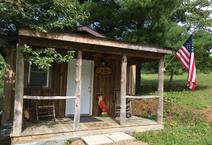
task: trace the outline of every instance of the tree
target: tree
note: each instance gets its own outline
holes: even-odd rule
[[[207,8],[212,5],[212,1],[208,0],[177,0],[173,1],[161,0],[101,0],[48,0],[44,1],[40,0],[32,1],[34,0],[20,0],[16,1],[8,0],[0,3],[0,34],[12,34],[13,35],[17,33],[17,29],[22,26],[26,26],[41,31],[72,29],[74,26],[86,24],[109,37],[121,40],[143,44],[151,44],[172,48],[172,50],[177,51],[188,37],[190,31],[195,31],[194,36],[194,41],[196,45],[197,64],[197,68],[201,68],[201,70],[205,70],[211,66],[210,55],[211,30],[212,20],[209,16],[211,12],[211,10]],[[179,62],[173,61],[167,69],[167,73],[174,74],[182,71],[177,68],[181,68]],[[206,61],[206,56],[209,64],[198,66],[205,61]],[[165,60],[169,60],[172,56],[168,56]],[[0,43],[3,42],[4,39],[0,39]],[[207,36],[207,39],[202,38]]]
[[[165,0],[118,0],[91,0],[87,1],[83,1],[86,8],[89,12],[90,16],[87,24],[91,26],[98,31],[103,33],[110,37],[117,39],[144,44],[152,44],[170,48],[175,52],[181,47],[188,37],[190,32],[194,30],[194,44],[196,49],[197,69],[201,71],[209,70],[208,69],[212,64],[210,55],[211,45],[211,31],[212,20],[209,16],[211,12],[211,10],[207,8],[212,5],[212,1],[206,0],[177,0],[172,2]],[[181,65],[178,60],[174,59],[167,68],[167,73],[170,74],[170,81],[172,81],[174,74],[178,74],[183,72]],[[174,56],[166,56],[166,62],[167,62]],[[199,65],[203,63],[206,65]],[[203,62],[207,61],[207,63]]]
[[[46,30],[64,29],[69,28],[75,26],[79,23],[84,23],[82,22],[86,20],[87,16],[86,12],[77,0],[45,0],[47,1],[39,0],[20,0],[16,1],[10,0],[6,0],[0,3],[1,25],[2,26],[4,26],[1,30],[4,28],[13,29],[17,28],[21,26],[25,26],[33,28],[36,28],[37,30],[48,31]]]
[[[4,0],[0,2],[0,40],[1,53],[4,57],[3,49],[8,45],[6,38],[13,36],[17,36],[17,32],[20,27],[28,27],[36,30],[37,31],[41,31],[45,32],[47,31],[68,30],[72,29],[78,25],[83,24],[86,20],[88,16],[87,12],[83,8],[81,4],[76,0],[44,0],[46,1],[40,0],[16,0],[18,1],[10,0]],[[45,57],[40,57],[38,56],[34,58],[40,58],[39,62],[34,59],[34,63],[38,64],[38,66],[46,66],[47,69],[48,64],[44,64],[45,62],[49,62],[49,58]],[[57,58],[61,57],[63,56],[59,54]],[[46,53],[49,49],[46,49]],[[35,52],[34,54],[40,54]]]
[[[19,27],[29,27],[37,30],[38,31],[47,31],[51,30],[55,31],[59,29],[69,29],[74,27],[78,25],[79,24],[83,24],[85,20],[86,20],[88,16],[86,12],[78,1],[79,0],[44,0],[46,1],[40,0],[19,0],[15,1],[11,0],[4,0],[0,2],[0,34],[4,35],[3,34],[8,36],[17,34],[17,31]],[[0,40],[3,41],[3,39]]]
[[[172,47],[175,52],[179,49],[188,37],[188,33],[194,32],[193,33],[193,44],[195,48],[196,67],[199,72],[207,72],[212,70],[211,67],[212,65],[211,54],[210,50],[212,49],[211,45],[212,41],[211,29],[212,23],[212,19],[210,16],[211,12],[212,14],[212,9],[207,9],[212,6],[212,1],[203,0],[203,1],[198,0],[192,1],[187,0],[182,3],[182,4],[177,10],[172,17],[173,20],[175,20],[175,24],[178,23],[181,27],[177,26],[176,29],[173,27],[175,30],[171,30],[171,31],[167,33],[166,39],[167,41],[165,45],[169,47]],[[170,74],[170,81],[172,81],[173,77],[174,74],[178,74],[182,72],[182,68],[180,62],[174,59],[167,69],[167,73]],[[169,35],[170,32],[177,33],[174,35]],[[170,60],[171,58],[169,55],[167,60]],[[183,37],[179,37],[180,33]],[[174,37],[171,37],[176,35],[177,37],[173,38]],[[186,30],[181,30],[184,28]],[[176,39],[177,38],[177,42]]]

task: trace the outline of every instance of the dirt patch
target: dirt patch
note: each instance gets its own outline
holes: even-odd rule
[[[155,115],[157,111],[158,102],[159,101],[154,99],[150,99],[148,100],[134,100],[132,104],[133,104],[133,115],[140,116],[145,113],[149,115]]]
[[[207,108],[205,109],[201,109],[195,110],[193,111],[199,113],[203,114],[203,117],[206,121],[211,122],[212,122],[212,108]]]

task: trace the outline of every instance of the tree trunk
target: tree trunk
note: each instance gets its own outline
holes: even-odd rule
[[[172,83],[174,74],[174,70],[172,68],[170,75],[170,77],[169,82]]]

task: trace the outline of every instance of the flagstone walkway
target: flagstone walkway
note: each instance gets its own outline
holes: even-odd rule
[[[100,135],[94,135],[90,136],[82,137],[82,140],[88,145],[96,145],[111,144],[115,142],[124,141],[135,140],[135,138],[123,132],[117,132],[113,133]]]

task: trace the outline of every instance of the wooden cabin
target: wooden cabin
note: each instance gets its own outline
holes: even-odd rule
[[[18,41],[16,47],[6,50],[6,60],[10,67],[6,74],[5,85],[4,109],[3,110],[2,123],[13,121],[12,126],[11,137],[13,142],[30,141],[37,138],[46,138],[61,135],[65,135],[70,137],[75,136],[81,136],[89,134],[107,133],[115,131],[123,131],[128,132],[154,130],[163,129],[163,78],[164,56],[173,52],[167,49],[123,42],[124,41],[111,40],[87,27],[80,27],[77,33],[51,32],[46,33],[38,32],[28,29],[20,29],[18,32]],[[62,63],[60,64],[54,63],[49,71],[40,71],[26,61],[20,49],[25,43],[33,48],[54,48],[59,52],[63,52],[69,50],[75,50],[75,58],[68,63]],[[158,61],[158,95],[154,96],[142,96],[136,95],[136,66],[147,61]],[[153,98],[158,99],[157,117],[157,121],[141,118],[132,115],[127,119],[127,104],[128,100],[148,99]],[[53,116],[54,120],[49,119],[42,120],[38,113],[39,109],[36,105],[40,102],[47,102],[46,106],[51,108],[51,104],[53,104],[53,112],[51,111],[46,115]],[[100,111],[98,103],[98,96],[103,96],[106,105],[108,109],[108,117],[100,117]],[[99,122],[85,121],[81,122],[81,117],[92,116]],[[117,116],[116,104],[120,105],[119,116]],[[35,122],[32,120],[40,120]]]

